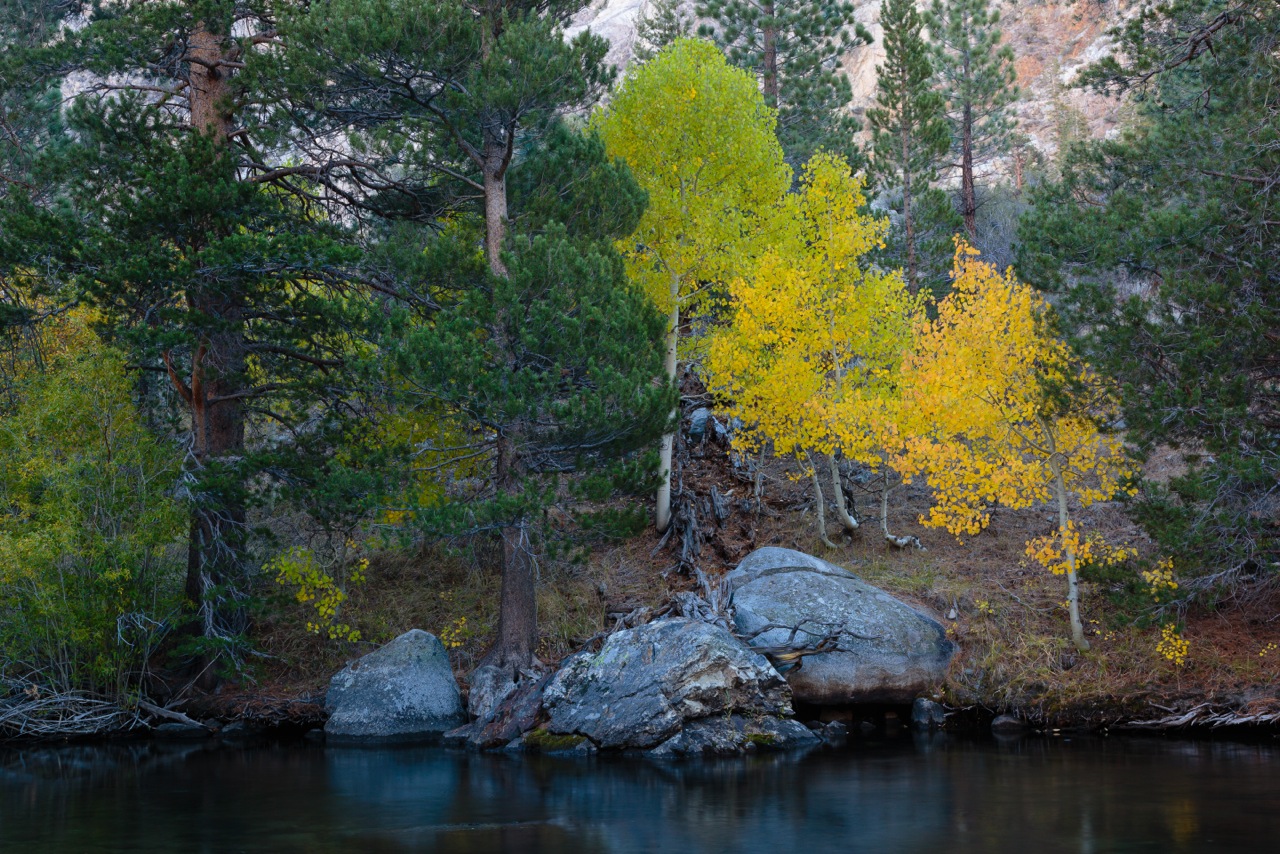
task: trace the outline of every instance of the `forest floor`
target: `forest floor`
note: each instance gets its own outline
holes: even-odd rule
[[[850,496],[862,525],[852,537],[837,538],[838,524],[827,520],[838,549],[824,548],[817,534],[810,483],[780,461],[765,463],[763,500],[754,505],[751,481],[712,432],[694,445],[685,434],[676,483],[679,534],[662,540],[651,527],[633,538],[594,548],[585,559],[547,559],[540,566],[539,616],[544,638],[538,655],[551,664],[617,624],[618,618],[638,608],[661,609],[674,592],[700,588],[699,572],[713,582],[754,548],[770,545],[792,548],[838,563],[939,620],[958,647],[949,675],[936,694],[949,707],[978,715],[1013,712],[1038,727],[1106,728],[1156,722],[1157,726],[1280,724],[1280,586],[1272,585],[1198,601],[1179,612],[1158,613],[1140,569],[1161,556],[1119,504],[1101,504],[1075,511],[1078,523],[1114,544],[1135,548],[1143,558],[1112,569],[1082,571],[1082,613],[1091,650],[1081,653],[1069,642],[1064,580],[1032,564],[1024,553],[1027,540],[1053,531],[1057,520],[1048,508],[994,511],[987,530],[962,542],[944,531],[920,524],[929,496],[922,485],[901,486],[890,492],[888,519],[894,534],[916,536],[924,549],[891,547],[879,533],[879,484],[852,471]],[[298,718],[318,714],[327,679],[336,669],[409,628],[424,628],[445,640],[460,678],[480,659],[496,623],[498,579],[493,555],[432,547],[413,553],[397,550],[373,554],[366,584],[353,590],[343,618],[362,630],[360,643],[330,641],[305,631],[307,607],[282,596],[259,625],[255,639],[268,655],[255,683],[230,684],[200,704],[222,717]],[[1188,646],[1181,666],[1161,652],[1161,626],[1176,621]],[[717,502],[729,515],[717,519]]]

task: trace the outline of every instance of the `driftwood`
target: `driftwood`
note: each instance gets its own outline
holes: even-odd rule
[[[0,703],[0,736],[36,738],[88,735],[131,729],[142,724],[138,712],[128,710],[113,702],[76,691],[56,692],[43,690],[35,684],[19,685],[19,689],[10,700]]]
[[[1157,708],[1170,713],[1159,718],[1127,722],[1117,725],[1116,729],[1178,729],[1192,727],[1218,728],[1240,726],[1267,726],[1280,724],[1280,699],[1266,698],[1249,703],[1239,709],[1232,709],[1206,702],[1201,703],[1185,711],[1176,711],[1151,703]]]
[[[158,706],[141,698],[138,702],[139,709],[155,717],[163,718],[172,721],[190,725],[204,727],[205,725],[176,710]]]

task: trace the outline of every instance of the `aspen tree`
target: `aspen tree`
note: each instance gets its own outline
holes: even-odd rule
[[[732,307],[728,326],[710,343],[708,366],[713,388],[732,402],[732,413],[744,423],[733,439],[738,448],[748,452],[769,444],[777,455],[795,455],[813,479],[821,536],[828,546],[821,473],[813,458],[827,457],[837,517],[847,531],[859,526],[847,509],[838,476],[837,455],[879,468],[882,461],[878,433],[883,422],[884,398],[897,394],[896,374],[922,308],[921,300],[909,294],[900,274],[863,265],[862,258],[882,243],[888,222],[866,214],[862,178],[850,176],[846,161],[825,153],[812,159],[803,172],[800,193],[790,201],[791,232],[762,258],[754,270],[730,283]]]
[[[1026,284],[978,259],[976,250],[959,241],[953,271],[954,291],[939,303],[937,317],[920,328],[915,349],[903,365],[902,439],[893,463],[905,477],[924,476],[935,493],[935,504],[921,523],[944,528],[956,536],[976,535],[989,523],[992,504],[1017,509],[1052,500],[1058,517],[1056,533],[1032,551],[1050,571],[1066,575],[1072,639],[1079,649],[1088,649],[1079,613],[1079,569],[1084,541],[1070,513],[1071,500],[1083,506],[1114,497],[1134,471],[1120,437],[1099,428],[1116,419],[1117,403],[1110,386],[1050,331],[1048,306]]]
[[[625,160],[648,195],[649,205],[634,235],[620,242],[630,276],[668,316],[665,368],[667,379],[676,380],[680,326],[687,313],[697,311],[718,285],[739,274],[763,238],[762,228],[787,191],[792,177],[773,132],[777,120],[748,73],[731,67],[710,43],[681,39],[629,74],[608,106],[592,120],[611,155]],[[672,460],[675,436],[673,427],[662,439],[660,465],[662,473],[654,519],[659,532],[669,525]]]

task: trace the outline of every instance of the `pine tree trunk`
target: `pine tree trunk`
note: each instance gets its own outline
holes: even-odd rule
[[[228,87],[229,68],[220,64],[224,61],[229,39],[202,23],[198,23],[191,34],[187,55],[190,61],[189,87],[190,91],[190,122],[192,129],[209,137],[220,147],[226,145],[232,123]]]
[[[188,405],[193,438],[193,456],[199,471],[230,462],[244,453],[245,419],[240,397],[246,380],[246,346],[242,295],[227,283],[205,290],[195,289],[187,296],[190,311],[208,318],[213,331],[203,336],[192,356],[188,383],[180,380],[170,362],[170,377]],[[198,611],[204,638],[227,638],[244,630],[246,618],[237,600],[235,585],[242,570],[246,515],[237,483],[212,487],[203,483],[193,502],[185,593]],[[232,119],[227,66],[221,65],[231,45],[228,37],[203,24],[197,24],[190,38],[190,120],[192,129],[210,138],[220,149],[228,146]],[[206,669],[204,680],[207,687],[214,675]]]
[[[499,619],[496,642],[485,658],[485,662],[511,671],[528,666],[532,662],[538,638],[535,570],[532,552],[524,520],[502,527],[502,576]],[[496,471],[497,488],[499,492],[513,492],[519,488],[520,466],[515,444],[510,437],[502,436],[498,441]]]
[[[961,131],[961,208],[966,231],[971,242],[976,240],[976,198],[974,172],[974,126],[972,102],[967,100],[963,105]],[[968,75],[968,64],[966,59],[965,72]]]
[[[508,216],[505,176],[507,164],[507,146],[497,134],[486,131],[482,165],[484,197],[485,235],[485,252],[491,272],[499,278],[506,278],[509,273],[500,255],[504,247]]]
[[[239,396],[245,383],[246,355],[242,311],[233,294],[228,294],[221,288],[216,298],[198,293],[188,298],[191,311],[218,318],[226,328],[205,337],[193,355],[190,382],[184,395],[188,400],[194,441],[193,455],[199,470],[207,470],[210,466],[231,465],[244,451],[245,419]],[[193,504],[185,590],[188,598],[197,608],[204,638],[227,638],[245,629],[245,615],[237,601],[235,585],[242,573],[247,514],[238,493],[240,484],[207,485],[203,484]]]
[[[903,114],[900,118],[900,139],[902,163],[903,201],[903,216],[907,257],[907,283],[910,294],[914,296],[919,291],[919,282],[914,219],[912,209],[912,177],[910,143],[910,130]]]
[[[534,560],[525,519],[513,520],[501,528],[502,560],[499,622],[495,644],[485,656],[484,663],[508,670],[514,679],[516,670],[532,664],[538,637],[536,592]],[[505,176],[510,154],[509,148],[502,136],[490,129],[485,130],[482,157],[485,227],[485,252],[491,273],[496,277],[505,279],[509,273],[502,259],[508,216]],[[497,439],[495,471],[495,488],[498,494],[514,494],[520,487],[522,464],[519,454],[520,426],[512,424]],[[512,342],[503,340],[498,343],[510,358]],[[506,317],[498,317],[499,336],[505,334]]]
[[[656,496],[655,527],[659,533],[665,532],[670,524],[671,514],[671,492],[675,430],[679,428],[677,419],[679,412],[678,408],[671,412],[672,426],[671,431],[663,435],[661,442],[659,467],[661,479]],[[678,277],[673,275],[671,287],[671,309],[669,315],[669,324],[666,337],[666,351],[664,363],[665,374],[668,381],[674,383],[677,375],[678,334],[680,315],[678,297],[680,284]]]
[[[765,2],[762,11],[765,22],[762,27],[763,53],[762,59],[763,69],[762,89],[766,102],[775,109],[779,107],[780,88],[777,41],[778,31],[775,2]]]

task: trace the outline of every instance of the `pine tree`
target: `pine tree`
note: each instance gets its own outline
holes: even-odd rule
[[[650,60],[665,47],[680,38],[687,38],[693,34],[695,23],[693,16],[687,11],[685,0],[654,0],[638,18],[636,23],[634,49],[634,56],[637,61],[645,62]]]
[[[186,589],[206,638],[233,642],[245,625],[249,505],[263,494],[250,481],[265,468],[283,478],[313,478],[325,474],[325,442],[344,394],[343,360],[360,325],[361,302],[348,294],[351,256],[336,231],[325,227],[291,194],[276,191],[256,145],[266,107],[243,84],[242,72],[274,38],[274,21],[256,4],[225,0],[181,4],[124,2],[92,7],[83,25],[32,45],[18,56],[32,90],[55,88],[77,71],[91,84],[80,88],[55,145],[45,146],[33,169],[49,179],[38,192],[24,187],[5,198],[0,216],[0,277],[38,270],[40,291],[54,298],[93,303],[104,317],[104,331],[126,345],[152,402],[161,403],[188,447],[182,490],[191,513]],[[308,425],[297,442],[255,443],[270,424]]]
[[[866,111],[873,138],[873,171],[883,185],[900,189],[902,196],[902,221],[906,279],[912,294],[920,289],[918,214],[913,205],[919,195],[927,191],[936,177],[937,163],[950,147],[950,131],[945,118],[943,98],[933,88],[933,71],[927,46],[922,36],[923,21],[911,0],[885,0],[881,14],[886,54],[884,64],[877,67],[876,106]]]
[[[587,31],[566,40],[563,25],[587,0],[507,0],[475,6],[462,0],[333,0],[324,4],[305,4],[283,17],[295,49],[282,55],[276,74],[290,101],[303,105],[315,131],[308,149],[314,164],[298,171],[325,178],[333,191],[379,214],[429,220],[458,208],[463,198],[478,199],[485,219],[485,256],[494,274],[503,275],[503,252],[509,220],[506,178],[522,147],[531,144],[560,110],[592,103],[613,75],[603,62],[609,43]],[[326,143],[328,133],[350,136],[358,156],[335,154]]]
[[[714,27],[702,27],[701,34],[714,38],[726,51],[731,63],[758,76],[767,104],[778,110],[778,137],[794,172],[820,148],[843,156],[856,168],[863,162],[854,140],[860,124],[848,110],[852,99],[852,89],[840,66],[841,57],[857,45],[871,43],[870,33],[854,21],[855,6],[850,2],[822,2],[818,0],[697,0],[697,15],[715,22]]]
[[[933,0],[924,22],[932,42],[934,65],[952,129],[953,165],[959,169],[961,181],[959,209],[970,240],[976,239],[977,171],[1007,148],[1014,123],[1008,109],[1018,95],[1012,49],[1000,45],[999,12],[990,10],[988,0]]]
[[[427,241],[427,254],[438,257],[437,271],[467,285],[452,295],[439,291],[439,304],[388,342],[409,391],[407,404],[443,413],[458,424],[462,452],[481,475],[479,488],[440,504],[415,509],[416,524],[429,534],[454,536],[496,531],[503,539],[504,556],[498,637],[484,663],[504,669],[511,680],[532,663],[538,640],[534,557],[547,550],[551,538],[569,533],[549,527],[547,509],[568,497],[600,500],[653,488],[656,458],[641,455],[666,428],[675,397],[673,386],[652,381],[661,373],[663,319],[644,295],[627,282],[623,261],[611,244],[632,230],[644,209],[644,196],[628,170],[607,158],[600,140],[557,126],[512,179],[513,232],[505,258],[507,275],[494,275],[476,254],[465,228],[444,229]],[[577,522],[589,527],[608,521],[609,512],[594,516],[577,511]]]
[[[1280,135],[1276,104],[1280,86],[1280,12],[1274,4],[1182,0],[1146,9],[1117,34],[1117,53],[1086,72],[1085,82],[1105,91],[1126,93],[1136,106],[1136,121],[1117,139],[1078,145],[1062,165],[1062,180],[1041,185],[1020,228],[1019,270],[1061,293],[1060,303],[1085,353],[1123,383],[1124,418],[1131,441],[1146,451],[1169,445],[1181,452],[1189,468],[1164,484],[1146,483],[1135,511],[1155,539],[1192,575],[1181,587],[1185,593],[1274,574],[1280,555],[1276,485],[1280,480],[1280,394],[1276,383],[1280,297],[1280,231],[1274,214],[1280,166]]]
[[[412,220],[439,229],[446,221],[476,213],[481,219],[484,256],[491,277],[508,283],[441,271],[470,293],[458,304],[468,311],[490,311],[485,317],[456,317],[453,321],[490,337],[490,350],[467,363],[480,375],[452,381],[479,394],[485,383],[504,383],[499,358],[505,358],[512,378],[536,369],[522,360],[531,314],[553,305],[571,311],[538,288],[572,271],[583,276],[580,286],[561,281],[563,293],[597,301],[613,281],[609,258],[574,244],[582,235],[549,231],[533,240],[525,230],[518,251],[508,242],[514,226],[507,185],[513,173],[532,160],[561,111],[589,104],[611,78],[612,70],[603,64],[608,42],[587,32],[566,40],[563,26],[585,0],[510,0],[477,6],[460,0],[334,0],[302,7],[284,18],[296,50],[282,56],[273,77],[294,102],[304,105],[321,145],[309,146],[314,164],[299,171],[322,178],[333,192],[382,219]],[[474,401],[465,411],[490,413],[473,425],[495,444],[487,455],[499,508],[494,526],[503,543],[503,583],[499,636],[487,659],[512,671],[530,664],[537,641],[534,556],[529,537],[536,512],[518,500],[545,426],[534,414],[554,405],[546,385],[506,391],[485,405]],[[329,134],[347,136],[356,155],[336,155],[323,149]],[[426,358],[412,363],[424,376],[441,378],[453,369]],[[566,269],[531,266],[527,252],[550,252]],[[576,377],[587,368],[556,361],[581,357],[560,355],[546,357]],[[617,331],[643,362],[644,352],[633,331]],[[608,366],[622,370],[619,351],[610,351]],[[556,190],[567,193],[572,180],[566,176]],[[519,278],[509,261],[521,264]],[[619,323],[635,317],[622,311]]]

